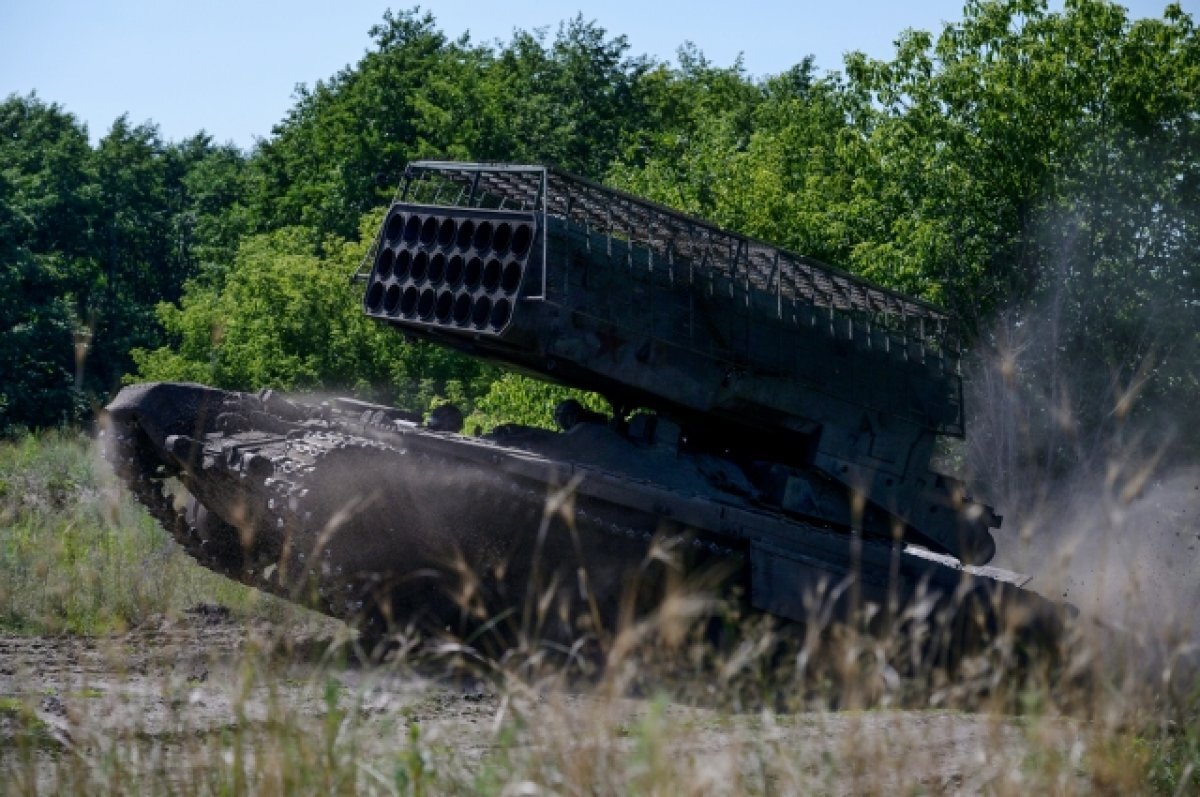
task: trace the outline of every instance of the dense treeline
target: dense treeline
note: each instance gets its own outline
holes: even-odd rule
[[[178,301],[186,281],[231,258],[238,244],[245,158],[236,148],[215,145],[205,134],[177,143],[164,143],[153,125],[133,126],[119,118],[95,148],[90,145],[86,131],[70,113],[32,96],[10,98],[0,106],[0,425],[0,431],[13,424],[44,426],[80,420],[89,413],[93,402],[106,396],[129,368],[131,348],[166,342],[154,315],[156,303]]]
[[[1054,366],[1078,371],[1073,403],[1082,423],[1103,424],[1120,386],[1145,385],[1138,406],[1152,413],[1157,399],[1200,392],[1196,346],[1200,320],[1200,44],[1192,19],[1173,4],[1157,19],[1130,21],[1121,7],[1096,0],[1071,0],[1056,14],[1038,0],[969,1],[962,20],[935,34],[905,31],[888,62],[849,55],[843,71],[819,75],[809,58],[778,75],[753,80],[738,64],[721,68],[686,46],[673,64],[631,55],[626,40],[576,18],[550,37],[518,31],[508,43],[485,45],[445,37],[429,14],[389,14],[370,32],[375,44],[359,63],[298,94],[292,110],[250,154],[219,146],[203,135],[181,143],[163,143],[154,128],[119,121],[94,149],[73,116],[34,97],[12,97],[0,107],[0,314],[3,423],[46,424],[78,418],[128,370],[146,378],[188,378],[236,387],[353,388],[387,399],[426,403],[445,397],[491,409],[522,395],[522,385],[430,347],[411,345],[360,318],[346,275],[357,262],[407,160],[417,157],[549,162],[635,191],[946,305],[962,318],[968,339],[985,346],[998,311],[1010,307],[1026,330],[1050,316],[1055,324],[1036,340]]]

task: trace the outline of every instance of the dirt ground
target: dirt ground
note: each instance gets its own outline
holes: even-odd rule
[[[1039,721],[1034,728],[1025,719],[933,711],[822,712],[787,715],[730,712],[649,699],[604,699],[582,691],[558,690],[517,699],[482,684],[441,682],[413,673],[324,660],[320,650],[344,628],[332,622],[293,631],[301,646],[288,653],[263,653],[279,646],[278,629],[240,622],[219,606],[199,606],[174,621],[157,620],[121,635],[99,638],[0,635],[0,726],[0,783],[0,791],[59,790],[65,767],[88,767],[177,768],[188,757],[171,754],[199,747],[206,761],[240,729],[292,724],[318,734],[331,712],[352,717],[356,737],[351,755],[361,761],[391,761],[413,745],[418,728],[422,747],[464,773],[531,752],[569,764],[590,746],[604,747],[603,761],[646,763],[648,738],[664,737],[667,766],[685,768],[689,784],[711,784],[715,792],[740,793],[759,780],[766,792],[807,783],[821,793],[844,794],[901,790],[940,794],[1018,793],[1023,771],[1048,757],[1062,763],[1064,793],[1088,792],[1079,767],[1087,748],[1082,726],[1071,720]],[[480,781],[458,775],[446,781],[470,792]],[[38,729],[36,744],[18,743],[20,727]],[[166,774],[169,782],[188,783],[182,770]],[[257,675],[247,674],[248,659],[264,669]],[[744,771],[773,761],[767,774]],[[601,777],[587,769],[578,778]]]

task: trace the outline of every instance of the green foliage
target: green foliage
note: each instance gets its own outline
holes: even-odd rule
[[[347,270],[315,257],[310,232],[294,227],[244,238],[224,280],[217,286],[199,285],[187,292],[180,307],[165,302],[157,310],[165,331],[181,340],[177,350],[164,347],[151,352],[135,349],[134,356],[143,377],[154,379],[186,379],[244,389],[260,386],[288,389],[321,387],[323,378],[347,377],[353,381],[355,368],[361,365],[372,328],[351,311],[356,299],[346,279]]]
[[[93,205],[88,190],[91,180],[87,136],[72,116],[33,97],[26,99],[11,98],[0,105],[0,375],[0,434],[16,424],[44,425],[77,420],[83,405],[76,376],[74,337],[80,326],[79,309],[94,269],[86,238],[86,220]]]
[[[683,50],[679,70],[662,70],[654,76],[661,106],[672,109],[663,118],[664,131],[645,142],[612,171],[613,180],[627,189],[705,217],[719,224],[832,263],[849,264],[862,231],[850,228],[842,205],[853,199],[854,165],[862,161],[861,136],[850,123],[857,107],[835,79],[816,79],[810,58],[788,71],[754,86],[738,68],[714,69],[698,54]]]
[[[661,135],[648,137],[611,172],[619,184],[726,225],[863,274],[874,281],[944,304],[961,318],[968,343],[986,344],[996,312],[1009,307],[1038,352],[1027,378],[1071,386],[1075,432],[1093,432],[1113,419],[1112,408],[1131,384],[1140,387],[1133,413],[1178,416],[1182,428],[1196,428],[1195,403],[1186,398],[1200,390],[1200,166],[1195,143],[1200,135],[1200,41],[1191,18],[1170,5],[1161,19],[1128,20],[1122,7],[1100,0],[1079,0],[1052,14],[1037,0],[996,0],[967,4],[962,21],[947,25],[939,35],[910,30],[901,36],[893,60],[848,56],[845,74],[815,78],[805,64],[743,92],[729,89],[746,81],[682,56],[679,69],[656,72],[657,97],[675,100]],[[700,86],[717,101],[688,96]]]
[[[153,125],[131,127],[122,116],[93,150],[84,127],[68,112],[32,96],[12,96],[0,104],[0,376],[0,434],[11,433],[15,426],[46,426],[83,420],[95,402],[103,400],[130,368],[130,348],[158,344],[161,335],[153,312],[157,302],[178,300],[184,281],[201,270],[202,263],[225,256],[242,227],[238,207],[245,186],[238,177],[244,158],[234,149],[214,146],[208,136],[199,135],[180,144],[164,144]]]
[[[1042,2],[970,3],[963,22],[947,26],[938,39],[919,32],[904,36],[894,62],[876,62],[856,55],[847,62],[851,79],[879,105],[867,143],[877,152],[869,179],[878,202],[870,214],[888,225],[895,240],[866,242],[857,261],[868,272],[899,255],[944,287],[947,303],[970,320],[983,320],[999,305],[1055,285],[1061,268],[1069,269],[1073,288],[1086,303],[1101,297],[1117,284],[1138,284],[1157,248],[1177,243],[1179,199],[1169,184],[1195,178],[1196,159],[1187,153],[1197,122],[1181,109],[1197,96],[1200,53],[1191,21],[1169,11],[1165,20],[1143,20],[1131,26],[1120,6],[1089,0],[1070,3],[1062,14],[1047,13]],[[1111,261],[1116,279],[1098,294],[1090,278],[1102,261]],[[1155,209],[1149,196],[1169,204]]]
[[[1164,723],[1166,727],[1158,738],[1149,735],[1135,740],[1135,748],[1144,756],[1146,763],[1145,767],[1148,783],[1160,794],[1183,794],[1200,789],[1200,710],[1197,706],[1200,688],[1200,683],[1188,700],[1190,713],[1180,712],[1182,721]]]
[[[1075,368],[1093,405],[1079,413],[1085,426],[1102,423],[1115,388],[1143,380],[1143,400],[1200,390],[1196,361],[1200,306],[1200,161],[1197,157],[1200,44],[1192,18],[1171,4],[1160,19],[1129,20],[1123,8],[1103,0],[1074,0],[1053,14],[1041,0],[976,0],[939,32],[905,31],[890,61],[850,54],[843,73],[816,74],[810,58],[778,75],[752,80],[740,65],[714,66],[694,47],[680,49],[674,66],[630,55],[627,41],[577,17],[552,34],[517,31],[507,43],[447,39],[429,14],[390,11],[371,32],[372,46],[359,62],[298,93],[294,107],[249,157],[202,136],[166,145],[153,127],[118,121],[94,150],[74,117],[33,97],[11,97],[0,110],[0,368],[21,378],[0,380],[0,427],[77,420],[128,371],[134,349],[140,376],[199,379],[229,386],[359,390],[423,407],[451,399],[487,416],[518,401],[546,401],[515,377],[488,394],[494,372],[425,346],[408,345],[359,318],[356,291],[339,281],[362,251],[362,220],[385,205],[406,162],[416,156],[553,162],[946,305],[963,319],[968,342],[983,342],[999,309],[1022,305],[1025,315],[1054,318],[1048,359]]]
[[[244,610],[256,602],[255,593],[197,567],[170,540],[158,524],[121,492],[92,442],[77,435],[50,432],[0,443],[0,629],[39,633],[54,632],[97,633],[129,627],[155,614],[182,610],[203,599],[222,601]]]
[[[513,373],[504,373],[492,382],[485,393],[474,403],[475,412],[466,418],[465,428],[470,431],[477,426],[486,432],[503,423],[512,423],[551,429],[555,428],[553,417],[555,407],[564,400],[573,398],[589,409],[607,414],[611,412],[608,403],[599,395],[552,384]]]
[[[260,229],[300,225],[347,237],[354,234],[359,217],[388,200],[408,160],[425,157],[550,161],[592,177],[601,178],[626,137],[642,123],[636,88],[645,60],[624,58],[628,45],[623,37],[609,39],[602,28],[578,18],[563,26],[549,45],[540,34],[516,33],[511,43],[498,48],[472,45],[466,38],[451,42],[436,28],[432,15],[414,12],[386,13],[382,22],[371,30],[374,46],[359,63],[310,88],[300,87],[295,106],[257,151],[251,165],[255,181],[262,186],[250,203],[252,221]]]
[[[1172,5],[1161,20],[1128,20],[1122,7],[1096,0],[1069,2],[1062,13],[1048,13],[1043,2],[970,3],[963,21],[946,27],[938,38],[912,32],[902,40],[895,60],[880,63],[856,56],[848,61],[850,78],[876,102],[867,142],[874,154],[865,182],[875,200],[868,217],[888,226],[889,239],[864,237],[851,264],[873,277],[890,262],[938,286],[941,299],[966,320],[968,333],[986,334],[996,309],[1016,306],[1016,325],[1030,330],[1026,360],[1038,364],[1022,376],[1042,383],[1069,386],[1073,428],[1046,438],[1047,455],[1059,457],[1077,431],[1085,437],[1129,414],[1123,394],[1132,383],[1140,386],[1134,414],[1175,416],[1184,427],[1195,426],[1195,403],[1185,398],[1199,389],[1200,277],[1193,266],[1200,258],[1200,163],[1194,153],[1200,122],[1193,109],[1200,92],[1200,44],[1192,20]]]
[[[158,306],[159,319],[175,345],[133,351],[139,379],[196,381],[233,389],[251,390],[266,387],[298,391],[349,390],[425,410],[436,398],[449,396],[467,402],[483,389],[481,364],[437,347],[406,343],[400,335],[366,317],[361,310],[361,287],[347,279],[366,252],[366,244],[327,237],[318,255],[314,232],[297,226],[243,238],[234,261],[218,283],[191,283],[178,306],[164,302]],[[363,228],[373,230],[379,216],[364,217]]]

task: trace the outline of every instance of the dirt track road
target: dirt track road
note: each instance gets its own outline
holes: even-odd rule
[[[1062,764],[1065,793],[1087,792],[1078,767],[1086,747],[1078,724],[1068,721],[1040,722],[938,711],[827,712],[795,715],[738,714],[656,700],[608,699],[562,691],[539,695],[499,695],[492,689],[434,682],[416,675],[323,662],[319,654],[260,654],[272,639],[268,627],[242,626],[218,607],[202,607],[173,622],[163,621],[109,638],[0,636],[0,782],[13,792],[127,784],[132,776],[152,790],[214,791],[212,769],[229,765],[249,733],[269,740],[245,745],[254,755],[267,756],[267,750],[320,748],[326,735],[368,790],[375,781],[361,773],[392,773],[419,744],[426,767],[437,776],[435,792],[480,789],[479,772],[536,771],[543,759],[570,771],[582,760],[635,768],[654,765],[655,755],[666,756],[665,766],[684,769],[689,782],[717,794],[806,785],[822,793],[849,794],[914,788],[925,793],[1019,793],[1023,769],[1048,757]],[[619,792],[622,775],[583,768],[578,778],[612,778]]]

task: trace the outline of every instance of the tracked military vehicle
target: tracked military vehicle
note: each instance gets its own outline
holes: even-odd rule
[[[108,406],[113,461],[139,497],[197,560],[231,577],[367,624],[424,623],[478,637],[482,629],[574,638],[583,630],[602,634],[686,581],[788,620],[806,623],[815,611],[846,617],[869,603],[895,613],[919,596],[936,602],[947,622],[970,636],[986,636],[1014,605],[1027,625],[1054,615],[1055,607],[1021,588],[1021,577],[988,566],[1000,517],[959,482],[930,468],[938,435],[964,435],[960,351],[953,320],[941,309],[806,258],[631,195],[542,166],[412,162],[362,267],[363,313],[397,330],[396,346],[417,338],[607,398],[611,413],[596,413],[571,400],[557,407],[558,431],[505,425],[486,435],[463,434],[461,412],[445,406],[429,416],[347,398],[313,401],[165,383],[129,386]]]

